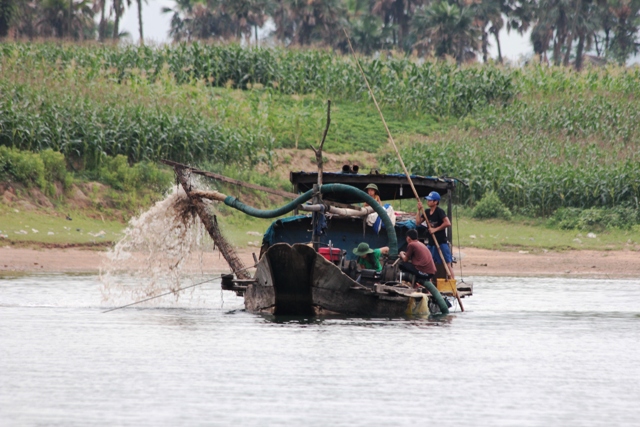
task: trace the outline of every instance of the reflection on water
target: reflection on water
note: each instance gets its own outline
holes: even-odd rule
[[[300,318],[253,315],[244,311],[243,300],[232,293],[222,293],[218,282],[205,284],[178,300],[170,296],[106,314],[101,312],[117,305],[101,302],[99,279],[80,275],[0,276],[0,418],[3,426],[44,425],[80,426],[97,425],[221,425],[389,426],[430,424],[506,426],[519,425],[635,425],[640,417],[638,376],[640,352],[634,350],[640,339],[640,283],[636,281],[603,281],[552,279],[475,278],[475,297],[464,300],[466,312],[440,318],[414,319],[367,319],[342,317]]]

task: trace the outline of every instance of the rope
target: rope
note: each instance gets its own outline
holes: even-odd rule
[[[221,278],[226,274],[221,274],[221,275],[198,283],[171,291],[158,295],[151,297],[118,307],[112,308],[102,312],[102,313],[106,313],[128,307],[145,302],[171,294],[174,294],[181,291],[213,281]],[[255,267],[255,265],[250,266],[237,271],[242,271],[251,268]]]

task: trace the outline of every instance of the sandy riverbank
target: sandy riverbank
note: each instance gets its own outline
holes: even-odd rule
[[[462,248],[462,262],[455,266],[455,274],[459,277],[461,264],[463,277],[476,276],[518,276],[604,278],[640,279],[640,253],[633,251],[577,251],[534,253],[504,252],[470,248]],[[0,249],[0,272],[51,273],[97,273],[106,258],[105,252],[79,249],[30,249],[4,247]],[[219,272],[228,271],[227,264],[217,251],[204,254],[204,263],[206,272]],[[241,249],[238,254],[247,266],[253,264],[252,253],[258,250]],[[200,262],[195,263],[200,271]]]

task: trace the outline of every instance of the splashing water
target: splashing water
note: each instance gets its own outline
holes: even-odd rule
[[[174,188],[167,197],[139,216],[131,219],[123,237],[107,254],[107,259],[100,271],[100,278],[102,285],[103,301],[129,301],[147,298],[171,291],[177,300],[180,296],[179,289],[189,284],[181,284],[184,280],[192,281],[193,274],[186,278],[185,273],[197,270],[203,275],[203,257],[206,246],[210,247],[211,241],[188,198],[182,189]]]

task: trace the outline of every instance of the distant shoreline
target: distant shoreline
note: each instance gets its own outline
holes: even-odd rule
[[[495,251],[468,247],[461,249],[462,254],[461,261],[454,266],[454,273],[459,280],[461,276],[460,270],[462,266],[462,277],[478,276],[597,278],[620,279],[640,279],[640,254],[636,251],[602,251],[580,250],[557,252],[536,253]],[[73,248],[50,248],[34,249],[5,246],[0,248],[0,273],[82,273],[97,274],[106,259],[106,252],[90,248],[85,249]],[[206,273],[215,273],[229,271],[227,264],[218,251],[204,254],[202,264],[198,263],[191,270]],[[239,257],[248,266],[253,264],[253,253],[259,254],[258,248],[243,248],[238,250]],[[456,256],[459,251],[455,249]]]

